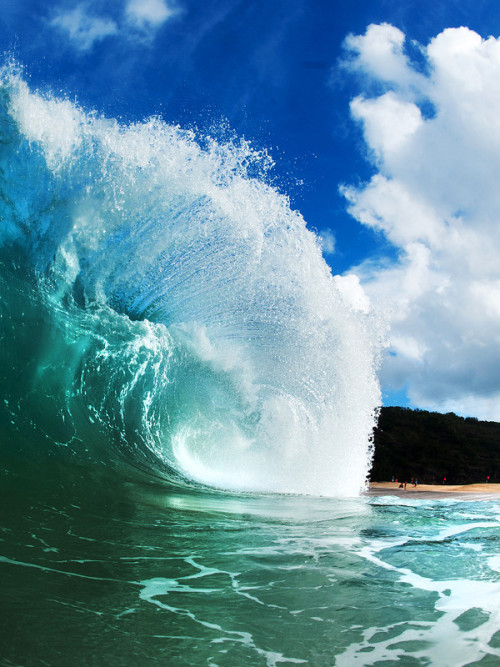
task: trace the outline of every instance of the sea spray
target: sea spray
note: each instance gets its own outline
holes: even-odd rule
[[[39,448],[64,447],[76,456],[113,457],[118,454],[171,479],[235,490],[336,495],[357,494],[364,485],[370,462],[370,439],[381,394],[375,372],[381,329],[353,278],[332,277],[317,239],[286,198],[266,182],[270,159],[243,140],[223,143],[165,123],[157,118],[129,125],[88,113],[68,101],[33,93],[12,66],[2,72],[0,98],[0,233],[2,272],[10,277],[14,271],[21,286],[8,305],[10,327],[1,333],[10,351],[1,364],[16,366],[17,342],[22,338],[27,349],[36,330],[15,331],[31,302],[48,334],[44,345],[34,345],[29,399],[10,403],[6,414],[12,423],[24,418],[31,435],[43,433]]]

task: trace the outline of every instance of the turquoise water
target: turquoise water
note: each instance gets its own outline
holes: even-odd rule
[[[305,664],[312,665],[497,665],[500,660],[500,502],[447,500],[425,501],[390,498],[335,499],[282,496],[248,496],[172,490],[150,482],[113,484],[108,480],[82,497],[79,485],[19,488],[9,494],[10,506],[1,503],[2,664],[29,665],[253,665]]]
[[[371,436],[381,396],[375,370],[384,333],[354,277],[331,276],[318,240],[286,198],[270,185],[270,159],[239,139],[223,142],[167,125],[158,118],[130,126],[86,112],[66,100],[32,92],[14,67],[0,71],[0,568],[1,584],[0,664],[5,665],[329,665],[498,664],[500,658],[498,501],[416,501],[362,496],[371,462]]]

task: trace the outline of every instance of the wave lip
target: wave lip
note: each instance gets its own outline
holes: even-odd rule
[[[133,457],[151,458],[159,469],[172,470],[195,482],[229,489],[333,495],[357,493],[363,487],[370,462],[370,439],[380,395],[375,369],[381,330],[349,279],[333,277],[321,254],[320,243],[285,197],[266,183],[269,156],[255,151],[244,141],[223,144],[154,119],[129,126],[85,112],[70,102],[33,93],[17,72],[4,68],[0,96],[2,220],[0,243],[3,254],[17,253],[25,274],[33,277],[25,286],[43,303],[44,315],[56,332],[52,351],[40,350],[39,368],[52,374],[52,390],[83,441],[92,436],[93,425],[113,433],[113,439]],[[73,362],[62,370],[55,358],[71,347]]]

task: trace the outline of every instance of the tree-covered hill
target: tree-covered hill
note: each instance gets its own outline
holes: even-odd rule
[[[381,410],[378,426],[374,433],[374,444],[375,448],[373,465],[370,477],[372,481],[389,481],[392,477],[408,482],[414,477],[421,483],[442,483],[446,479],[446,484],[463,484],[488,481],[493,482],[500,482],[500,423],[479,421],[474,418],[462,418],[453,413],[443,414],[397,407],[386,407]]]

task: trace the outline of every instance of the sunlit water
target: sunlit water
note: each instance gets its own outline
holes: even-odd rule
[[[13,66],[0,71],[0,626],[1,665],[179,665],[242,666],[290,664],[331,665],[434,665],[497,664],[500,659],[498,502],[414,501],[360,497],[371,464],[371,436],[381,396],[375,370],[384,332],[354,278],[331,276],[317,239],[285,197],[269,185],[269,159],[242,141],[221,142],[154,120],[131,126],[84,112],[70,102],[32,93]]]

